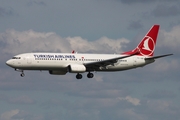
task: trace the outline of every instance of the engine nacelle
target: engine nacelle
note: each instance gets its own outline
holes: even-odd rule
[[[56,75],[64,75],[68,72],[67,71],[63,71],[53,70],[49,70],[49,74]]]
[[[86,72],[86,67],[83,65],[75,64],[71,64],[73,65],[69,65],[68,68],[70,73],[79,73]]]

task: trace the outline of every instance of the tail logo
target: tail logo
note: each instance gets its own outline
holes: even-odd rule
[[[153,39],[149,36],[146,36],[143,41],[141,45],[138,46],[139,49],[141,54],[144,55],[146,55],[151,56],[153,53],[155,48],[155,44]]]
[[[144,47],[142,49],[150,51],[152,51],[149,47],[149,42],[150,38],[147,38],[144,42],[144,46],[143,44]]]

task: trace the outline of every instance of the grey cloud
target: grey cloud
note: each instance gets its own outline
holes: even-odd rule
[[[30,115],[30,113],[26,111],[20,110],[19,111],[19,112],[10,118],[19,120],[23,119],[25,119],[29,120],[30,117],[32,117],[32,115]]]
[[[180,7],[177,5],[167,6],[169,5],[159,5],[152,11],[152,15],[154,15],[156,17],[164,17],[175,16],[180,15]]]
[[[0,117],[1,120],[12,120],[12,117],[17,114],[18,114],[20,110],[18,109],[13,110],[7,111],[1,114]]]
[[[140,20],[136,21],[132,21],[129,25],[128,29],[131,30],[135,30],[143,28],[143,26]]]
[[[7,99],[9,100],[7,101],[12,104],[33,104],[36,102],[28,96],[24,95],[25,96],[21,96]]]
[[[0,94],[0,101],[6,101],[8,97],[6,97],[8,96],[4,94]]]
[[[32,30],[20,32],[15,30],[8,30],[4,33],[0,33],[0,41],[7,46],[2,46],[1,48],[3,53],[8,54],[6,53],[12,54],[16,54],[24,52],[40,51],[59,52],[69,52],[72,50],[79,52],[84,51],[82,52],[95,53],[120,53],[122,50],[122,44],[124,45],[129,42],[127,39],[123,38],[115,40],[107,38],[108,37],[103,37],[95,41],[91,42],[87,40],[80,37],[71,37],[63,38],[55,33],[51,32],[45,33],[36,32]],[[81,43],[82,44],[77,44],[77,43]]]
[[[144,95],[145,97],[153,99],[161,99],[168,98],[172,98],[176,97],[176,93],[175,95],[172,91],[162,90],[156,90],[146,95]]]
[[[152,114],[155,114],[151,117],[153,117],[153,119],[158,119],[156,120],[160,119],[169,120],[170,118],[175,120],[180,119],[180,117],[178,116],[180,113],[180,108],[175,105],[171,104],[173,103],[172,101],[164,100],[148,100],[147,102],[147,106],[149,110]]]
[[[31,0],[33,1],[30,1],[26,4],[29,6],[37,5],[42,6],[46,6],[46,3],[43,1],[37,1]]]
[[[124,99],[124,100],[117,98],[81,98],[83,99],[78,99],[75,104],[72,104],[71,107],[75,109],[84,109],[88,108],[93,109],[104,109],[108,108],[109,109],[118,109],[120,106],[120,109],[129,108],[136,106],[130,102],[129,101]]]
[[[36,103],[34,99],[30,98],[30,97],[25,95],[16,97],[10,97],[3,94],[0,94],[0,100],[3,101],[7,102],[11,104],[35,104]]]
[[[13,49],[14,53],[12,54],[18,54],[23,49],[24,52],[40,51],[40,50],[42,51],[44,47],[44,51],[56,51],[60,52],[65,51],[69,48],[69,43],[65,40],[59,36],[54,33],[39,33],[32,30],[21,32],[20,32],[13,30],[7,30],[6,33],[2,34],[0,34],[0,41],[2,41],[6,46],[1,47],[1,49],[8,48],[8,46],[12,48],[9,49]],[[19,52],[18,48],[22,48],[21,49]],[[4,52],[7,53],[9,52],[5,50]],[[62,45],[60,48],[59,45]],[[54,45],[51,44],[54,43]],[[55,42],[52,42],[53,41]],[[58,48],[55,48],[56,47]]]
[[[138,3],[146,3],[156,1],[158,0],[118,0],[125,4],[129,4]]]
[[[108,88],[104,89],[105,87],[106,86],[102,86],[101,89],[102,90],[90,90],[92,91],[87,90],[81,91],[78,93],[76,92],[75,94],[74,92],[68,93],[68,95],[75,96],[81,96],[89,98],[114,98],[122,96],[121,97],[131,94],[130,93],[130,91],[129,90],[121,89],[113,89],[113,88],[110,90],[105,90]]]
[[[27,72],[25,71],[27,81],[20,80],[25,78],[20,78],[19,73],[15,71],[12,75],[14,77],[9,79],[8,81],[1,80],[0,83],[0,90],[5,91],[11,91],[15,90],[22,91],[30,91],[34,90],[39,91],[53,91],[55,92],[60,91],[65,93],[70,96],[82,97],[91,98],[110,98],[123,97],[131,94],[132,91],[129,90],[125,88],[118,84],[113,84],[118,82],[118,80],[109,82],[98,82],[94,80],[90,81],[86,81],[86,77],[84,82],[80,81],[81,83],[77,82],[74,77],[75,77],[74,74],[70,75],[70,74],[63,76],[53,76],[48,74],[48,72],[43,72],[43,74],[39,72],[38,71],[33,73]],[[19,97],[18,98],[14,98],[10,101],[11,103],[16,102],[18,101]],[[33,99],[29,99],[32,100],[28,103],[34,103]],[[24,97],[23,101],[22,102],[26,99],[28,99],[28,97]],[[32,79],[31,76],[36,76],[36,77]],[[54,80],[52,81],[48,81],[52,79]],[[62,80],[66,79],[66,81]],[[6,75],[5,73],[2,74]],[[106,80],[105,78],[102,79]],[[5,97],[1,96],[3,97],[2,99]],[[60,79],[61,81],[58,80]],[[24,96],[19,96],[22,97]]]
[[[12,9],[7,9],[0,6],[0,17],[10,16],[14,15],[14,13]]]
[[[120,1],[125,4],[129,4],[142,3],[146,3],[159,2],[169,2],[169,0],[117,0]],[[171,2],[175,1],[179,1],[177,0],[171,0]]]
[[[153,99],[154,100],[147,99],[142,102],[141,106],[136,107],[134,110],[136,113],[140,113],[144,115],[147,119],[148,120],[152,119],[155,120],[161,120],[159,119],[167,120],[171,119],[175,120],[180,119],[179,115],[180,113],[180,107],[175,104],[172,103],[174,102],[166,99],[157,100]]]
[[[12,109],[12,110],[7,111],[1,114],[0,117],[1,120],[45,120],[45,118],[41,115],[36,115],[38,114],[34,115],[31,113],[25,110],[16,109]]]
[[[56,107],[60,105],[62,107],[67,108],[71,108],[73,104],[71,101],[62,99],[61,97],[61,99],[57,98],[52,98],[44,102],[42,102],[39,106],[43,109],[49,109],[53,107]]]
[[[79,98],[71,100],[70,99],[64,100],[62,98],[60,99],[52,98],[48,101],[47,101],[40,105],[43,109],[49,109],[54,108],[52,109],[59,107],[57,106],[61,106],[66,113],[58,112],[50,112],[45,115],[47,120],[52,119],[66,119],[70,120],[79,119],[77,120],[85,119],[90,120],[88,119],[97,118],[99,115],[99,110],[98,110],[101,105],[102,108],[102,101],[100,106],[99,102],[100,104],[100,100],[97,105],[96,100],[92,99],[88,99],[80,98],[79,100]],[[98,112],[97,113],[97,114],[94,113]],[[113,100],[112,101],[113,103]]]
[[[173,54],[179,55],[179,52],[176,50],[179,48],[180,40],[179,42],[180,35],[179,33],[180,29],[180,25],[176,25],[178,26],[171,27],[173,28],[168,31],[162,30],[160,30],[158,39],[159,39],[158,41],[157,48],[160,48],[160,50],[158,49],[157,51],[164,50],[162,51],[168,52],[175,53]],[[167,49],[162,49],[165,48]]]
[[[86,110],[82,109],[78,109],[76,112],[70,111],[71,116],[67,117],[68,119],[72,119],[73,120],[73,118],[77,119],[78,120],[83,120],[87,118],[88,118],[88,120],[94,119],[95,120],[101,119],[99,117],[100,110],[99,112],[99,110],[89,109],[84,109]]]

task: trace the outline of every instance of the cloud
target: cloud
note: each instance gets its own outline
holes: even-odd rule
[[[118,53],[122,52],[122,43],[123,45],[129,43],[129,40],[128,40],[124,38],[119,39],[115,40],[107,38],[108,37],[103,37],[95,41],[91,42],[90,42],[87,40],[85,40],[80,37],[75,37],[71,38],[69,37],[67,38],[73,48],[75,48],[75,50],[79,50],[85,52],[90,52],[107,53]],[[81,44],[78,44],[79,43]]]
[[[3,51],[4,53],[15,54],[24,52],[41,51],[63,51],[61,52],[67,51],[67,46],[69,49],[69,46],[67,42],[60,37],[58,36],[54,33],[48,32],[50,33],[42,33],[34,32],[33,30],[25,31],[21,32],[13,30],[8,30],[4,33],[2,33],[1,32],[0,37],[1,35],[0,40],[1,41],[7,45],[5,47],[4,45]]]
[[[0,120],[14,120],[12,118],[13,116],[18,114],[20,111],[21,110],[16,109],[14,110],[8,111],[1,114],[0,118],[2,119]],[[24,119],[19,119],[22,120]]]
[[[119,96],[123,96],[127,94],[129,92],[125,92],[124,90],[117,89],[119,90],[114,89],[106,90],[101,88],[101,90],[95,91],[97,90],[86,91],[88,90],[82,91],[78,94],[84,97],[93,98],[91,97],[96,98],[98,97],[99,98],[112,98],[113,97],[114,98]]]
[[[0,41],[5,45],[0,47],[3,53],[8,54],[16,54],[26,52],[36,52],[40,51],[53,52],[70,52],[74,50],[78,52],[86,52],[93,53],[91,52],[102,53],[118,53],[122,52],[122,45],[128,44],[129,40],[123,38],[115,40],[107,38],[108,37],[103,37],[95,41],[91,42],[87,40],[80,37],[71,37],[63,38],[52,32],[46,33],[44,33],[36,32],[32,30],[24,31],[20,32],[15,30],[8,30],[4,33],[0,33]]]
[[[19,110],[19,112],[11,117],[12,119],[13,120],[25,120],[29,118],[32,118],[32,115],[28,112],[21,110]]]
[[[80,109],[84,108],[97,109],[103,109],[107,108],[112,109],[110,108],[118,109],[116,108],[121,107],[120,109],[126,108],[130,108],[135,106],[140,105],[139,102],[140,101],[136,98],[133,98],[129,96],[125,97],[121,97],[113,98],[101,98],[95,97],[97,98],[84,98],[80,100],[79,99],[77,103],[76,101],[76,105],[74,105],[74,107]]]
[[[142,28],[143,26],[140,20],[136,21],[132,21],[129,26],[128,29],[131,30],[136,30]]]
[[[99,75],[95,75],[94,78],[96,81],[101,82],[103,81],[103,76]]]
[[[7,16],[11,16],[15,14],[14,13],[12,9],[6,9],[0,6],[0,18],[3,17]]]
[[[4,94],[0,94],[0,101],[6,101],[8,97],[6,97],[8,96]]]
[[[36,102],[28,96],[24,95],[22,96],[11,98],[8,99],[8,102],[12,104],[33,104]]]
[[[157,44],[157,46],[164,47],[166,47],[166,50],[168,46],[168,49],[175,50],[177,50],[179,48],[180,40],[179,42],[180,35],[179,33],[180,29],[180,25],[176,25],[178,26],[174,26],[170,31],[160,30],[159,37],[159,42],[158,40],[159,44]]]
[[[173,108],[172,103],[171,101],[161,100],[148,100],[147,103],[148,108],[155,112],[155,113],[159,114],[162,113],[160,114],[164,113],[166,114],[173,115],[178,114],[179,111],[175,111],[177,110],[173,109],[174,107]]]
[[[101,117],[100,114],[102,113],[98,110],[94,109],[78,109],[74,110],[70,109],[72,110],[67,111],[67,116],[60,115],[57,117],[56,117],[58,113],[55,114],[55,113],[48,114],[48,118],[50,119],[57,120],[61,119],[72,120],[86,120],[84,119],[89,120],[93,120],[91,119],[95,120],[99,120],[103,119]],[[106,120],[108,118],[104,119],[102,120]]]
[[[18,96],[14,97],[10,97],[6,95],[2,94],[0,94],[0,100],[3,101],[4,101],[11,104],[31,104],[31,105],[36,103],[36,101],[28,96],[26,95],[19,96],[17,97]]]
[[[173,93],[173,92],[165,90],[156,90],[146,95],[145,96],[149,98],[158,99],[171,98],[177,97],[175,96],[177,95]]]
[[[172,16],[170,17],[180,15],[180,7],[176,5],[169,6],[167,5],[158,5],[152,12],[152,14],[156,17],[169,17]]]
[[[46,6],[46,3],[43,1],[35,0],[31,0],[33,1],[30,1],[26,4],[29,6],[37,5],[40,6]]]
[[[127,109],[121,110],[118,111],[119,115],[118,113],[119,118],[121,118],[122,120],[122,118],[130,120],[130,119],[143,120],[148,120],[147,116],[143,114],[137,112],[136,109],[130,108],[125,108]]]
[[[49,100],[42,102],[41,103],[39,106],[44,109],[51,109],[49,108],[60,106],[65,108],[69,108],[71,105],[72,104],[71,101],[62,99],[61,97],[61,99],[57,98],[50,98]]]
[[[139,105],[140,105],[140,100],[136,98],[132,98],[131,96],[126,96],[125,98],[119,97],[117,98],[120,100],[125,100],[131,103],[136,106]]]
[[[177,70],[179,67],[180,66],[179,61],[175,59],[167,60],[163,59],[165,60],[160,60],[156,61],[156,65],[152,68],[154,72],[163,72],[171,70]]]
[[[10,110],[5,112],[0,115],[0,120],[45,120],[45,118],[41,115],[34,115],[26,111],[17,109],[13,109],[15,110]]]
[[[141,3],[145,4],[143,3],[147,3],[160,2],[169,2],[169,0],[118,0],[125,4],[130,4]],[[179,1],[177,0],[171,0],[171,2],[174,1]]]

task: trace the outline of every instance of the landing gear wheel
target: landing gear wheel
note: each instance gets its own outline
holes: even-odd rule
[[[94,74],[92,73],[88,73],[87,76],[89,78],[93,78],[94,76]]]
[[[26,75],[23,73],[21,73],[20,76],[23,77]]]
[[[77,79],[82,79],[82,75],[78,73],[76,76]]]

